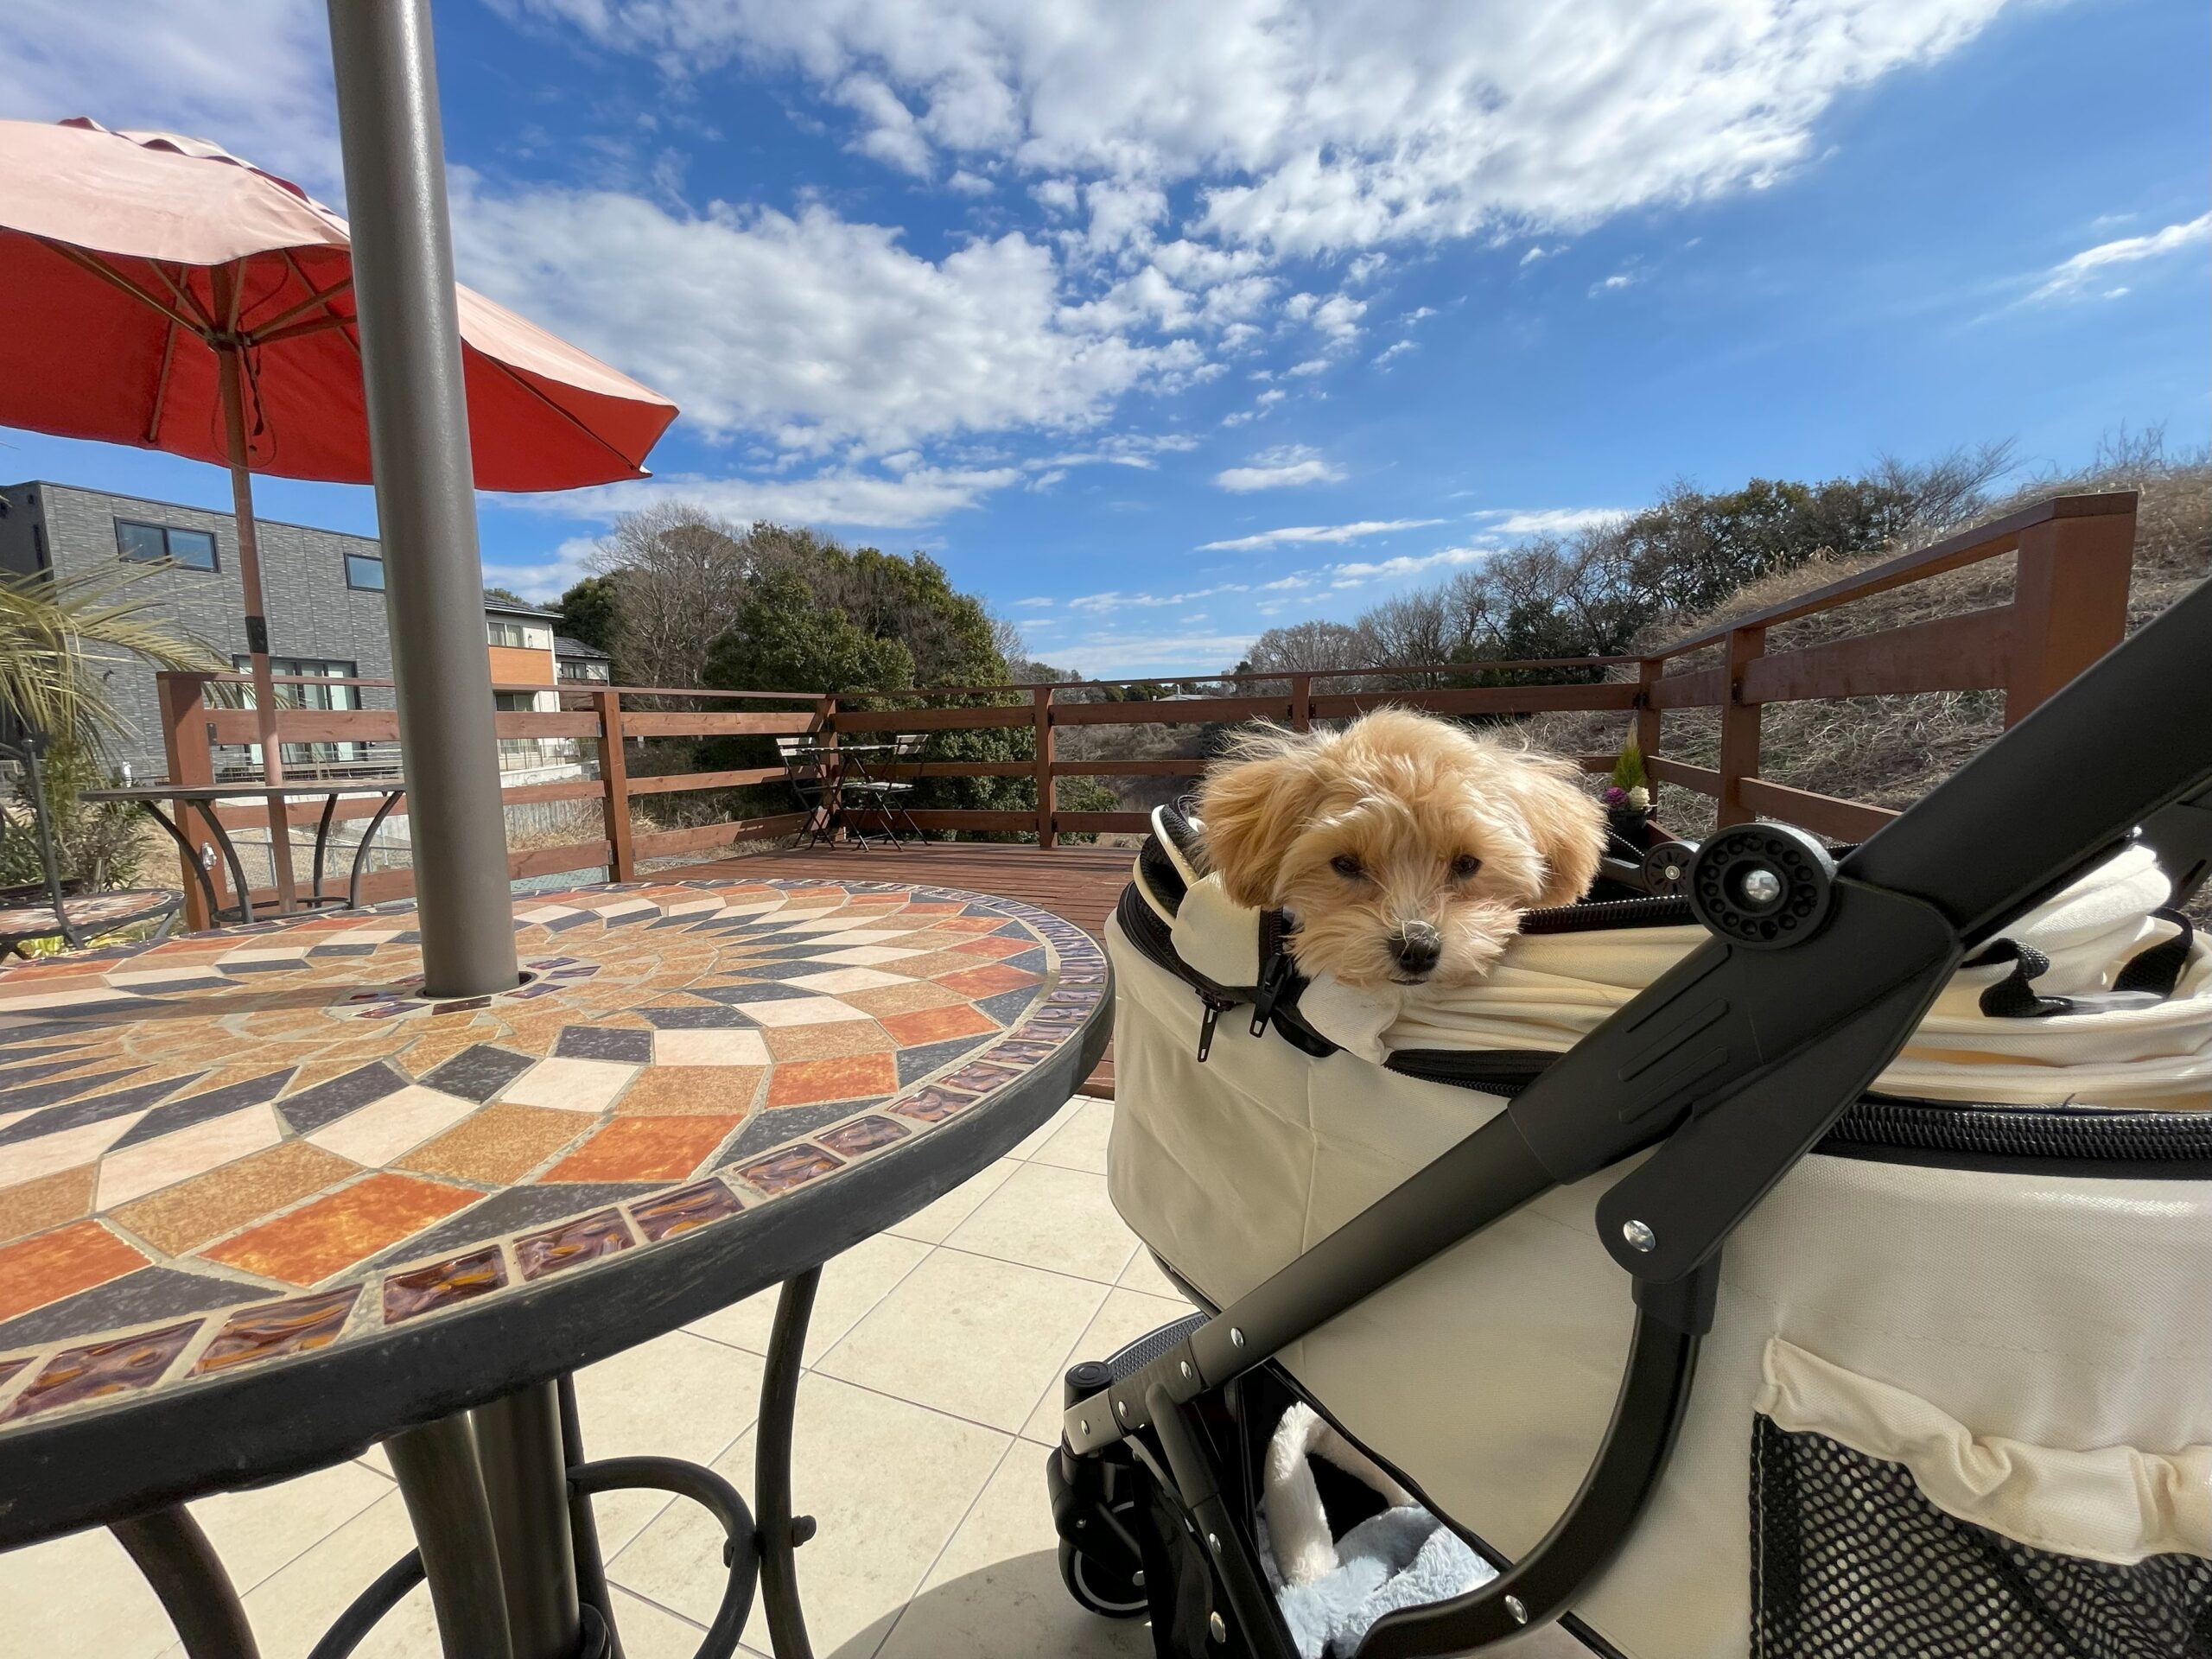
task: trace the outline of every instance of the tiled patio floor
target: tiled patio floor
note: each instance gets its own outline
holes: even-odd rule
[[[1058,1581],[1042,1465],[1057,1431],[1058,1379],[1074,1357],[1100,1355],[1185,1311],[1109,1207],[1103,1173],[1111,1103],[1078,1100],[1007,1158],[886,1235],[858,1246],[826,1269],[804,1356],[796,1451],[797,1503],[821,1523],[798,1560],[816,1651],[841,1659],[1138,1655],[1150,1651],[1144,1627],[1094,1619],[1072,1605]],[[400,1496],[376,1456],[270,1488],[193,1505],[244,1593],[265,1659],[300,1659],[336,1610],[411,1545]],[[751,1497],[753,1414],[773,1309],[772,1293],[582,1373],[579,1384],[588,1451],[595,1457],[660,1452],[711,1463]],[[148,1659],[180,1653],[157,1604],[108,1533],[99,1530],[0,1556],[0,1621],[10,1650],[54,1659]],[[599,1520],[630,1659],[689,1659],[720,1592],[720,1541],[700,1513],[648,1493],[601,1499]],[[437,1659],[426,1592],[418,1590],[359,1650],[363,1659]],[[748,1649],[768,1651],[757,1615]]]
[[[1187,1310],[1110,1208],[1103,1173],[1112,1103],[1077,1099],[1007,1158],[885,1235],[856,1247],[826,1269],[804,1353],[795,1453],[796,1503],[821,1524],[798,1559],[811,1637],[823,1659],[1099,1659],[1151,1652],[1142,1622],[1111,1623],[1078,1611],[1059,1584],[1042,1465],[1057,1433],[1059,1377],[1074,1358],[1100,1357]],[[412,1545],[401,1499],[378,1454],[270,1488],[193,1505],[245,1596],[264,1659],[300,1659],[344,1604]],[[711,1463],[751,1498],[753,1422],[772,1313],[772,1292],[582,1373],[578,1381],[588,1452],[595,1458],[657,1452]],[[52,1659],[173,1659],[181,1655],[157,1603],[109,1534],[97,1530],[0,1556],[0,1620],[7,1650]],[[597,1510],[628,1659],[690,1659],[720,1593],[720,1541],[699,1511],[649,1493],[603,1497]],[[438,1659],[427,1592],[419,1589],[358,1650],[361,1659]],[[1518,1649],[1525,1656],[1581,1654],[1580,1647],[1549,1631]],[[757,1613],[746,1651],[769,1651]]]

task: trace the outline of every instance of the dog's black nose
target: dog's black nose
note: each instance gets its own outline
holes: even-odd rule
[[[1437,930],[1427,923],[1407,923],[1391,936],[1390,942],[1396,963],[1405,973],[1416,976],[1425,975],[1435,968],[1441,956],[1441,940]]]

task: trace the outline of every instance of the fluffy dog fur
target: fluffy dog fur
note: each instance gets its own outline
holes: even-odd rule
[[[1484,974],[1516,933],[1523,910],[1573,902],[1594,880],[1605,841],[1602,809],[1577,785],[1569,762],[1513,750],[1436,718],[1387,709],[1366,715],[1338,732],[1300,734],[1267,726],[1248,736],[1205,779],[1198,798],[1207,855],[1231,898],[1249,907],[1282,906],[1297,924],[1287,948],[1309,978],[1326,973],[1351,986],[1465,983]],[[1437,950],[1432,965],[1420,962],[1429,944]]]

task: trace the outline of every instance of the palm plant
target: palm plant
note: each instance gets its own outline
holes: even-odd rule
[[[124,654],[172,670],[219,671],[226,665],[206,648],[172,632],[152,597],[125,591],[159,565],[65,579],[40,575],[0,574],[0,716],[12,716],[15,725],[53,742],[97,753],[124,728],[103,673]]]

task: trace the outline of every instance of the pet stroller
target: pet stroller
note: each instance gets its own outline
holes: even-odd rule
[[[2180,911],[2212,863],[2212,585],[2179,603],[1861,847],[1835,850],[1779,824],[1737,825],[1640,867],[1615,863],[1594,900],[1531,916],[1495,972],[1442,1010],[1392,1014],[1291,972],[1280,916],[1236,908],[1197,866],[1189,821],[1163,810],[1109,932],[1118,993],[1110,1188],[1121,1212],[1202,1312],[1068,1374],[1064,1439],[1047,1470],[1067,1586],[1094,1612],[1147,1617],[1160,1656],[1438,1655],[1483,1650],[1553,1619],[1590,1651],[1635,1659],[2079,1659],[2212,1655],[2212,957]],[[1379,1592],[1343,1627],[1295,1606],[1268,1535],[1284,1475],[1321,1509],[1320,1542]],[[1395,1603],[1389,1518],[1416,1519],[1478,1567],[1431,1605]],[[1336,1468],[1269,1446],[1292,1407],[1340,1436]]]

